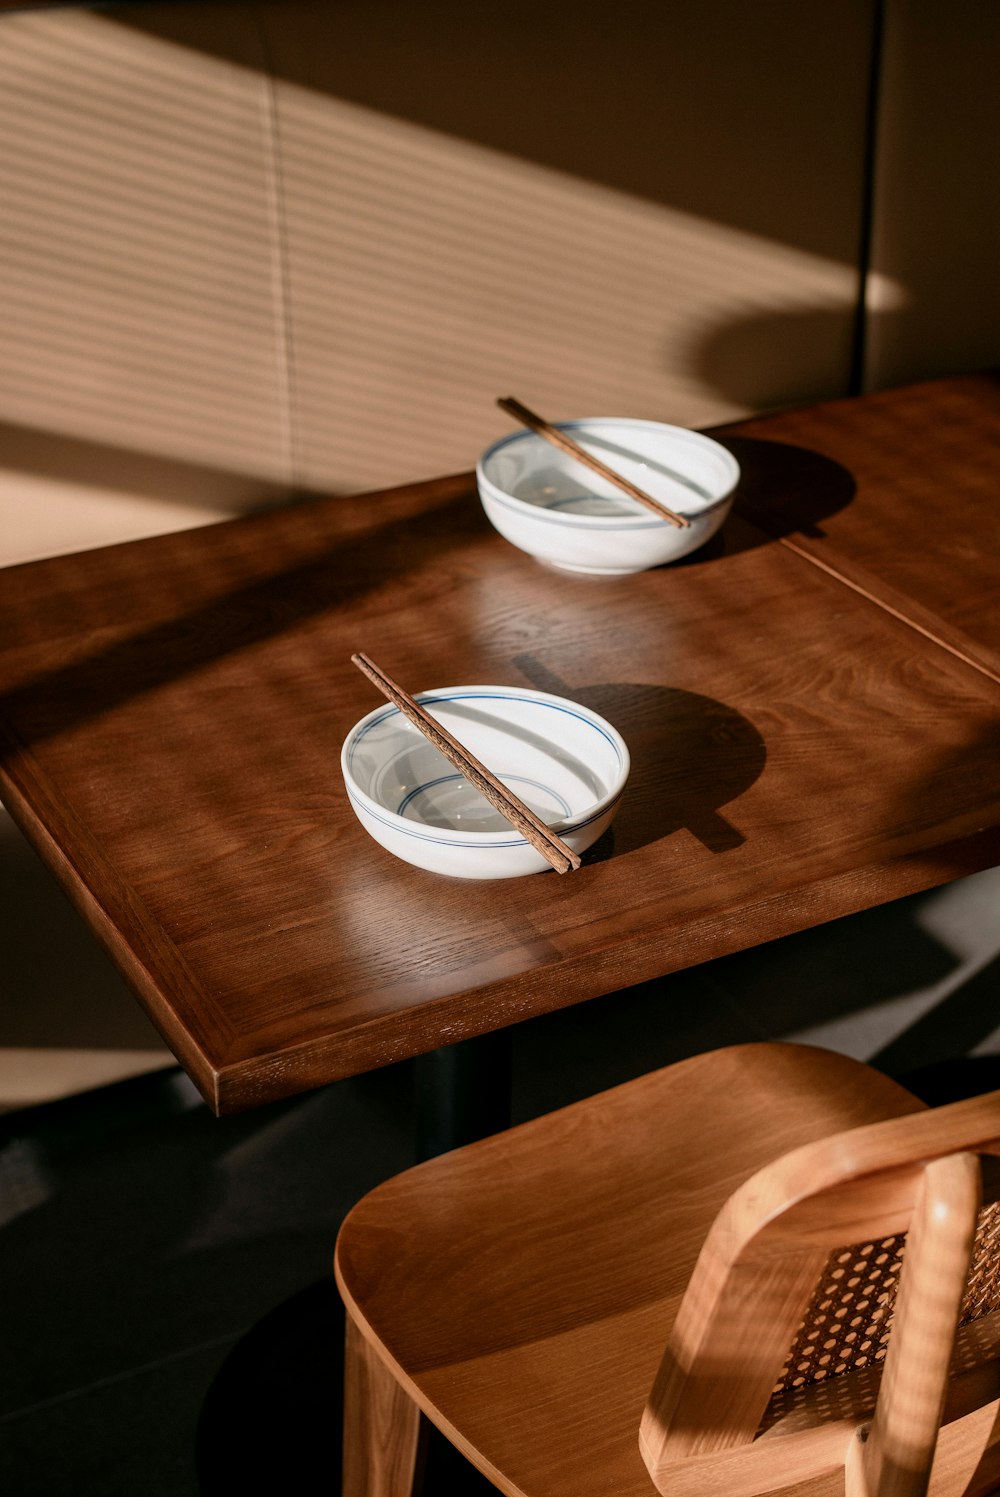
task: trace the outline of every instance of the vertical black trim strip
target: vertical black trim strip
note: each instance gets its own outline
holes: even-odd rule
[[[849,394],[856,395],[863,393],[865,384],[866,342],[868,311],[868,292],[875,211],[876,167],[885,21],[885,0],[873,0],[873,6],[862,171],[862,190],[858,255],[858,293],[855,311],[849,371]]]

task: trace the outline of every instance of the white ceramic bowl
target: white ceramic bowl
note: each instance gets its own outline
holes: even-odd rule
[[[613,575],[638,571],[677,559],[704,544],[719,529],[728,514],[740,471],[735,458],[719,443],[695,431],[646,420],[621,418],[591,418],[557,424],[577,443],[691,522],[684,530],[662,519],[532,431],[514,432],[488,447],[477,465],[477,481],[482,505],[493,526],[510,542],[543,562],[572,571]]]
[[[377,842],[399,858],[435,873],[474,879],[508,878],[546,870],[550,866],[543,856],[504,820],[395,706],[385,705],[366,715],[349,733],[342,748],[341,767],[351,804],[363,826]],[[416,699],[578,853],[590,846],[611,823],[631,767],[628,751],[619,733],[600,716],[575,702],[529,689],[486,685],[452,687],[420,693]]]

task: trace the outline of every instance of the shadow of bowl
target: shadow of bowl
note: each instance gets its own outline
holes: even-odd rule
[[[794,533],[812,538],[823,538],[822,522],[851,504],[857,486],[851,473],[841,464],[813,450],[782,441],[753,438],[730,433],[727,427],[709,433],[739,461],[741,473],[731,513],[718,533],[692,553],[665,564],[671,571],[717,562],[725,556],[750,551]]]
[[[795,533],[822,538],[821,522],[845,508],[852,500],[856,491],[855,479],[843,465],[813,450],[784,442],[730,435],[723,432],[714,434],[716,439],[732,453],[740,464],[741,474],[733,510],[760,529],[772,540]]]
[[[740,846],[746,839],[720,811],[754,783],[766,763],[766,743],[757,729],[745,716],[718,700],[682,689],[631,683],[605,683],[579,687],[567,685],[533,655],[519,655],[513,661],[534,687],[577,701],[609,720],[626,739],[632,763],[628,786],[611,830],[590,850],[588,862],[632,850],[687,829],[709,850],[719,854]]]

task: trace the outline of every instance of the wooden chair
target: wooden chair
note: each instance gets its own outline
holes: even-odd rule
[[[406,1497],[413,1483],[422,1411],[497,1487],[515,1497],[741,1497],[774,1492],[858,1497],[971,1496],[1000,1489],[1000,1280],[997,1207],[981,1208],[979,1155],[1000,1152],[1000,1092],[933,1110],[860,1062],[807,1047],[762,1043],[698,1056],[421,1165],[374,1189],[349,1215],[338,1239],[336,1272],[348,1312],[344,1497]]]

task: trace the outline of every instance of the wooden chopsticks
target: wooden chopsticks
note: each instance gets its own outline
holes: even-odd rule
[[[497,404],[506,412],[558,448],[616,486],[645,507],[679,528],[689,528],[690,521],[650,495],[612,468],[608,466],[561,431],[512,397],[497,398]]]
[[[535,814],[436,720],[364,653],[354,653],[350,659],[373,683],[469,781],[503,817],[535,847],[560,874],[581,867],[581,858],[539,819]]]

